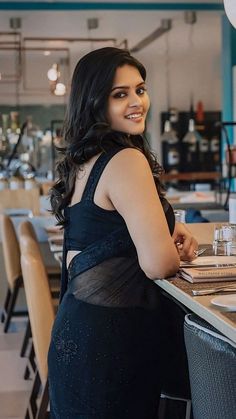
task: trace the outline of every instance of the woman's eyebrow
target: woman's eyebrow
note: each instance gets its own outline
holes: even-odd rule
[[[131,87],[129,86],[116,86],[112,88],[111,91],[111,92],[117,89],[128,89]],[[145,82],[143,81],[141,82],[134,87],[138,87],[142,85],[145,85]]]

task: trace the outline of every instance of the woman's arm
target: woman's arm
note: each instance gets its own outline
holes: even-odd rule
[[[165,216],[155,185],[149,165],[144,155],[137,150],[129,148],[121,151],[112,158],[107,167],[104,182],[107,186],[105,192],[108,198],[124,219],[137,251],[140,266],[145,273],[150,279],[163,278],[173,275],[178,271],[179,265],[179,256],[169,230]]]

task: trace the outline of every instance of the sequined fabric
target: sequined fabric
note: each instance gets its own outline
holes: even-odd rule
[[[68,290],[64,297],[59,310],[53,330],[52,339],[49,352],[49,373],[51,417],[55,419],[147,419],[157,418],[158,401],[162,379],[163,349],[163,343],[161,307],[156,310],[146,310],[142,308],[116,308],[98,306],[77,300]]]
[[[145,276],[138,263],[136,251],[124,221],[114,225],[107,210],[107,223],[110,223],[110,231],[104,235],[103,224],[97,225],[96,240],[89,240],[85,248],[73,258],[67,271],[65,262],[68,242],[64,241],[64,250],[61,297],[61,302],[53,328],[48,358],[51,419],[157,419],[157,413],[163,373],[163,302],[157,286]],[[86,201],[84,211],[92,201],[98,180],[106,164],[115,152],[108,155],[102,155],[94,171],[83,196]],[[167,218],[173,227],[173,212],[165,200]],[[80,222],[76,219],[70,219],[71,224]]]

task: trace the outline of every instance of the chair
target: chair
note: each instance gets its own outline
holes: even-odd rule
[[[189,368],[193,410],[194,419],[234,419],[236,416],[236,345],[201,318],[196,315],[192,314],[185,317],[184,328],[184,333],[188,360]]]
[[[44,195],[48,196],[49,193],[52,187],[54,186],[55,182],[56,181],[46,181],[48,182],[44,182],[40,184],[40,190],[42,195]]]
[[[4,330],[5,334],[8,331],[12,316],[19,315],[27,315],[27,312],[23,311],[15,312],[15,307],[20,288],[23,286],[20,261],[20,250],[18,241],[14,226],[9,216],[1,214],[0,217],[0,223],[2,235],[2,242],[4,261],[5,268],[8,285],[7,292],[5,299],[1,320],[4,324]]]
[[[50,291],[53,298],[53,302],[56,307],[59,301],[60,287],[60,281],[61,269],[59,265],[57,266],[45,266],[48,275]],[[20,237],[25,236],[31,238],[34,242],[35,247],[37,247],[37,251],[41,258],[43,264],[40,247],[37,238],[33,225],[30,221],[26,220],[20,223],[18,230]],[[29,340],[31,336],[30,327],[30,320],[28,323],[25,334],[24,340],[22,346],[21,352],[21,356],[24,356]],[[29,364],[26,368],[24,377],[27,378],[29,377],[31,366],[34,371],[34,348],[31,346],[29,357]]]
[[[192,418],[191,401],[191,397],[188,366],[187,357],[184,340],[183,329],[184,320],[187,310],[184,306],[173,298],[173,297],[161,290],[164,299],[163,303],[163,314],[165,321],[165,329],[164,333],[165,339],[165,359],[163,359],[164,369],[164,373],[159,412],[159,419],[188,419]]]
[[[49,400],[47,376],[48,372],[47,365],[47,356],[52,326],[54,321],[54,310],[50,291],[48,278],[44,264],[36,242],[31,238],[24,235],[20,236],[21,262],[23,277],[31,327],[34,347],[36,357],[37,369],[25,417],[25,419],[32,417],[42,419],[48,417],[47,410]]]
[[[40,215],[40,199],[39,188],[29,189],[30,190],[23,189],[19,189],[13,190],[9,189],[1,190],[0,193],[0,211],[3,212],[7,209],[24,209],[31,210],[33,215]]]
[[[52,295],[56,299],[60,298],[59,297],[60,287],[60,283],[61,269],[58,263],[58,266],[54,266],[48,265],[46,267],[47,274],[50,281],[50,287]],[[24,235],[31,238],[34,240],[38,248],[39,253],[41,254],[41,252],[37,238],[33,225],[30,221],[26,220],[25,220],[20,223],[19,228],[18,227],[19,236]]]

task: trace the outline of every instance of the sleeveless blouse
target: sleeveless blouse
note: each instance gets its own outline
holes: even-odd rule
[[[96,161],[91,171],[80,202],[66,208],[64,213],[66,221],[64,236],[64,243],[61,299],[69,285],[69,290],[79,299],[94,304],[109,306],[147,306],[152,307],[156,306],[155,297],[158,288],[144,273],[139,266],[136,249],[130,236],[125,222],[121,215],[115,210],[105,210],[94,203],[94,196],[96,188],[102,173],[107,164],[111,159],[122,148],[116,148],[107,153],[102,153]],[[162,197],[161,201],[166,217],[171,235],[173,233],[175,220],[172,208],[166,199]],[[68,250],[77,250],[81,252],[73,257],[67,270],[66,265],[66,255]]]

